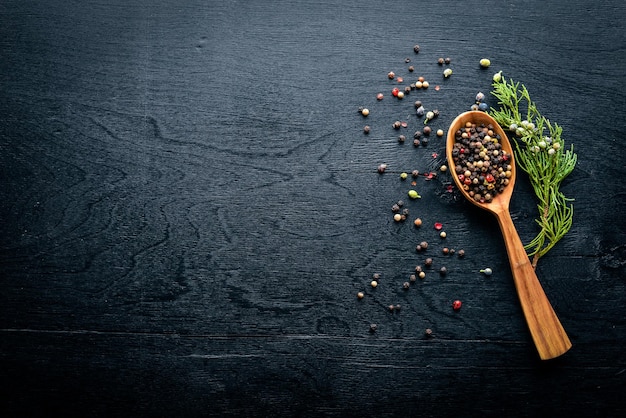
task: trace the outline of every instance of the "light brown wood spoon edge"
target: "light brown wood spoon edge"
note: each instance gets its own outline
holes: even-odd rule
[[[509,204],[516,178],[512,147],[505,133],[493,118],[484,112],[478,111],[470,111],[461,114],[455,118],[450,127],[447,135],[446,154],[451,174],[460,192],[471,202],[477,206],[493,213],[496,217],[503,235],[514,282],[530,332],[541,359],[546,360],[560,356],[569,350],[572,345],[565,331],[553,309],[538,279],[513,223],[509,210]],[[492,125],[494,130],[501,138],[500,142],[503,149],[511,155],[512,175],[509,183],[502,193],[498,194],[490,203],[481,203],[476,201],[464,191],[462,185],[455,172],[455,166],[452,154],[456,131],[465,126],[467,122],[478,124]]]

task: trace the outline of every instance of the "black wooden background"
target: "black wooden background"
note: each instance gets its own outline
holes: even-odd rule
[[[61,1],[3,0],[0,4],[0,411],[3,416],[61,415],[100,416],[552,416],[622,416],[626,386],[625,221],[626,48],[623,1],[356,1]],[[412,133],[421,126],[412,106],[416,99],[442,112],[430,125],[445,130],[456,115],[470,108],[478,91],[489,93],[492,74],[498,71],[526,85],[543,114],[563,127],[567,144],[573,144],[580,161],[561,189],[574,200],[575,218],[571,232],[538,264],[537,273],[574,346],[567,354],[553,361],[540,362],[523,320],[496,220],[449,192],[450,177],[437,171],[443,160],[444,140],[432,134],[427,146],[413,147]],[[527,243],[535,234],[536,201],[526,177],[519,176],[511,212],[522,239]],[[403,100],[391,100],[391,88],[413,82],[422,74],[431,88],[412,92]],[[435,260],[426,278],[403,291],[402,284],[427,255]],[[390,207],[401,198],[410,212],[408,222],[394,223]],[[400,181],[400,171],[437,172],[436,178]],[[466,258],[442,255],[442,247],[466,250]],[[425,254],[416,254],[415,245],[424,239],[431,244]],[[374,272],[382,275],[377,289],[368,286]],[[413,187],[423,198],[410,202],[406,193]],[[408,121],[407,129],[392,130],[394,120]],[[403,84],[387,79],[389,70],[404,78]],[[367,120],[356,112],[361,105],[372,110]],[[481,71],[478,61],[490,57],[492,67]],[[435,221],[444,224],[445,241],[433,227]],[[451,57],[450,66],[438,66],[438,57]],[[450,308],[456,298],[464,302],[460,312]],[[494,269],[491,278],[478,273],[485,266]],[[389,165],[385,175],[375,172],[381,162]],[[416,216],[425,223],[417,230],[410,221]],[[441,72],[448,67],[455,73],[445,81]],[[443,265],[450,272],[443,278],[436,271]],[[409,138],[403,145],[396,140],[401,132]]]

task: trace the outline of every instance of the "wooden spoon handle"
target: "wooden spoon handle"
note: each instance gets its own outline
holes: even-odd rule
[[[554,311],[538,279],[513,223],[508,209],[496,214],[504,239],[515,285],[529,329],[541,359],[545,360],[557,357],[565,353],[572,345],[566,333]]]

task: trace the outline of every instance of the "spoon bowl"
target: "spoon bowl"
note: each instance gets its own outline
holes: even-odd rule
[[[516,179],[516,171],[511,144],[503,130],[493,118],[483,111],[468,111],[457,116],[451,124],[447,135],[446,154],[452,177],[460,192],[473,204],[494,214],[497,219],[502,232],[515,285],[528,326],[540,358],[544,360],[555,358],[565,353],[572,345],[566,333],[554,311],[538,279],[511,218],[509,210],[509,205]],[[467,122],[474,124],[487,126],[498,136],[502,149],[510,155],[511,175],[508,183],[501,192],[495,195],[490,202],[480,202],[476,200],[463,188],[463,184],[456,173],[456,167],[452,153],[456,139],[456,132],[461,129],[465,129]]]

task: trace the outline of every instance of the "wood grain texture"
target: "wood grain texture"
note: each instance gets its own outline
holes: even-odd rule
[[[623,147],[625,109],[626,61],[622,2],[529,2],[514,4],[485,0],[468,4],[362,1],[357,4],[288,0],[272,2],[161,1],[7,1],[0,3],[0,363],[2,415],[161,416],[369,416],[438,416],[461,412],[468,416],[551,415],[622,416],[626,373],[624,303],[626,268],[626,227],[620,216],[625,202]],[[444,175],[416,181],[422,198],[410,202],[400,171],[436,171],[445,158],[444,141],[433,136],[427,147],[398,144],[393,120],[408,120],[407,137],[420,126],[411,104],[419,97],[442,114],[431,125],[445,130],[454,117],[469,108],[477,91],[489,91],[491,69],[524,82],[544,114],[564,127],[564,136],[580,155],[577,167],[563,185],[563,193],[576,199],[573,230],[537,265],[537,276],[576,348],[552,362],[538,360],[519,305],[497,221],[446,189],[451,180]],[[519,173],[510,213],[523,242],[534,237],[536,204],[528,182]],[[413,92],[403,101],[390,101],[388,70],[409,78],[422,74],[442,89]],[[391,220],[391,206],[400,199],[425,223],[421,229]],[[406,292],[401,285],[428,254],[435,260],[433,270]],[[451,56],[454,75],[444,82],[437,57]],[[467,251],[465,259],[441,254],[442,245]],[[430,225],[442,221],[448,235],[444,242]],[[414,246],[424,239],[431,243],[428,253],[417,254]],[[367,286],[374,272],[383,274],[377,289]],[[492,68],[482,72],[477,60],[489,56]],[[373,110],[365,121],[356,111],[361,105]],[[488,279],[477,272],[488,265],[495,273]],[[463,310],[453,313],[450,303],[461,298]],[[390,166],[383,176],[375,171],[381,162]],[[442,264],[450,271],[444,278],[436,273]],[[400,312],[389,312],[389,304],[402,304]],[[362,131],[365,122],[373,127],[368,137]],[[417,71],[408,74],[407,56]]]

